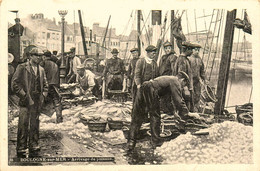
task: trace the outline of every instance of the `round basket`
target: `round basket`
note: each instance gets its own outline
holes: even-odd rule
[[[253,117],[250,112],[246,112],[248,113],[242,113],[238,115],[238,122],[248,126],[253,126]]]
[[[202,86],[202,90],[201,95],[204,101],[207,102],[215,102],[217,101],[214,93],[211,87],[210,86],[205,84],[205,85]]]
[[[97,131],[100,132],[104,132],[105,131],[107,122],[96,122],[90,121],[87,123],[88,125],[89,130],[93,132]]]
[[[119,121],[113,120],[109,117],[110,118],[107,118],[108,125],[110,129],[115,130],[121,130],[123,126],[123,121]]]

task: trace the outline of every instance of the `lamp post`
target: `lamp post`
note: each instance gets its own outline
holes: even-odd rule
[[[62,54],[61,59],[60,74],[60,83],[65,83],[66,72],[66,68],[64,56],[64,32],[65,28],[64,30],[65,17],[68,12],[67,10],[59,10],[58,12],[61,17],[62,30],[60,31],[62,31],[61,40],[61,56]]]

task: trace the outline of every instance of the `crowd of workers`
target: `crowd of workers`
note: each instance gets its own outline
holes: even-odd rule
[[[161,113],[178,116],[179,119],[183,121],[188,118],[198,116],[193,113],[198,111],[201,91],[201,81],[205,80],[204,65],[199,55],[200,45],[187,42],[182,43],[182,52],[178,57],[174,52],[171,43],[167,41],[163,45],[165,53],[160,59],[158,65],[155,60],[157,53],[157,48],[150,44],[146,49],[146,56],[140,57],[137,48],[130,49],[133,58],[126,69],[124,61],[118,57],[119,52],[116,48],[111,51],[112,57],[106,60],[100,81],[96,78],[98,74],[94,71],[94,66],[96,62],[94,59],[75,55],[75,48],[71,48],[65,59],[66,67],[66,79],[67,83],[77,83],[80,93],[85,96],[92,95],[100,98],[102,94],[102,80],[105,84],[105,90],[122,90],[124,87],[124,80],[127,80],[127,87],[126,91],[130,92],[133,104],[129,137],[127,146],[129,150],[134,149],[136,142],[136,138],[143,122],[150,122],[152,146],[159,146],[164,140],[160,137]],[[61,59],[57,58],[56,54],[47,50],[43,52],[40,48],[35,47],[30,50],[28,61],[18,65],[11,81],[11,86],[12,90],[20,99],[19,105],[21,109],[19,116],[17,143],[17,153],[24,153],[27,149],[32,150],[40,150],[38,143],[39,135],[39,117],[41,108],[46,101],[52,102],[55,108],[56,114],[56,122],[59,123],[63,121],[62,114],[61,96],[59,92],[60,80],[60,71]]]

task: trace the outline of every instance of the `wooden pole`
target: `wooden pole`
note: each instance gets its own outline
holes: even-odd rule
[[[217,115],[219,115],[223,114],[226,97],[226,93],[227,89],[229,74],[230,65],[232,52],[233,39],[234,33],[234,27],[233,22],[236,17],[236,9],[227,12],[227,16],[225,30],[223,43],[221,60],[220,62],[220,66],[218,79],[217,90],[217,101],[215,105],[214,113]]]
[[[140,57],[141,54],[141,40],[140,42],[141,30],[140,24],[141,18],[141,10],[138,10],[138,12],[137,16],[138,14],[137,19],[137,30],[138,32],[137,39],[138,53]]]
[[[174,42],[173,29],[173,24],[175,16],[174,14],[174,10],[171,10],[171,23],[170,36],[170,41],[172,45],[172,49],[174,49]]]
[[[87,57],[88,54],[86,44],[85,38],[85,34],[83,24],[81,15],[81,11],[79,9],[78,12],[79,18],[81,33],[82,41],[83,45],[84,55]]]
[[[105,33],[102,44],[102,48],[104,48],[105,44],[106,37],[109,25],[111,16],[110,14],[109,18],[105,32]]]

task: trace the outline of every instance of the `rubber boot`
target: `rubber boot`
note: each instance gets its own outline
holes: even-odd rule
[[[62,111],[62,106],[60,105],[56,107],[55,106],[56,116],[56,123],[60,123],[63,122]]]
[[[150,117],[150,121],[151,135],[151,141],[153,148],[158,147],[156,146],[161,146],[163,143],[164,139],[161,137],[160,136],[160,128],[161,122],[159,117],[156,117],[151,115]]]

